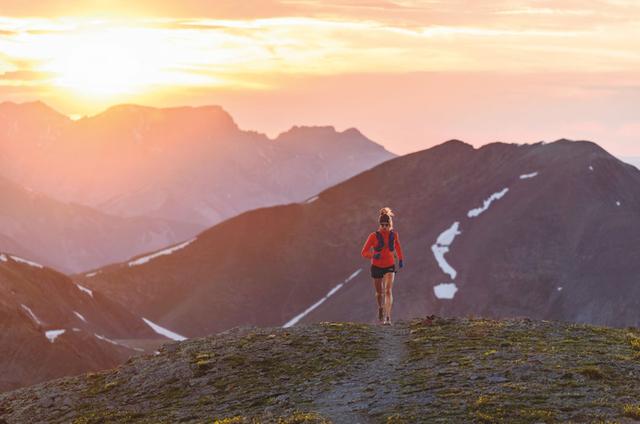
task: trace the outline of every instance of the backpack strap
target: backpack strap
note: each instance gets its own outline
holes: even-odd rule
[[[389,240],[389,249],[392,253],[395,249],[395,234],[393,230],[390,231]]]
[[[382,235],[379,231],[377,231],[375,232],[376,236],[378,245],[374,247],[374,251],[378,252],[382,251],[382,250],[384,246],[384,239]]]

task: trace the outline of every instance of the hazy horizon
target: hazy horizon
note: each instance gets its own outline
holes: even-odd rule
[[[574,1],[493,0],[480,4],[463,0],[445,1],[272,0],[237,3],[229,1],[140,1],[133,7],[121,1],[43,1],[35,5],[5,0],[0,16],[0,99],[18,101],[41,100],[67,115],[92,115],[115,104],[132,103],[161,107],[214,104],[224,107],[242,128],[259,130],[272,137],[294,125],[332,125],[341,131],[352,126],[399,155],[426,148],[455,137],[477,146],[496,141],[525,143],[564,138],[594,140],[617,156],[640,156],[640,123],[634,113],[640,98],[640,57],[638,53],[640,3],[620,0]]]

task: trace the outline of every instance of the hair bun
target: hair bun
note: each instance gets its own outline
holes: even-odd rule
[[[380,216],[387,215],[391,217],[395,216],[394,215],[390,207],[385,207],[380,210]]]

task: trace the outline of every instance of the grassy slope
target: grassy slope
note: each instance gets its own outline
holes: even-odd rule
[[[432,324],[419,319],[389,328],[347,323],[328,323],[289,329],[243,329],[165,346],[159,355],[134,358],[116,370],[63,379],[0,395],[0,423],[38,421],[84,423],[113,422],[205,422],[242,423],[265,422],[351,422],[356,415],[363,421],[398,423],[429,422],[499,422],[517,423],[566,422],[629,422],[640,418],[640,334],[637,329],[615,329],[542,321],[516,320],[438,319]]]

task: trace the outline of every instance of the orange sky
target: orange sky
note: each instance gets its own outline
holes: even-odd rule
[[[640,2],[633,0],[572,1],[514,0],[465,1],[461,0],[340,0],[182,1],[140,0],[135,2],[96,0],[26,2],[3,0],[0,6],[0,99],[18,101],[39,99],[70,115],[94,114],[113,104],[131,102],[159,106],[219,104],[226,108],[243,128],[261,131],[273,136],[295,124],[331,124],[342,130],[352,125],[398,154],[425,148],[451,138],[460,138],[478,145],[493,141],[530,142],[568,138],[595,140],[617,155],[640,156],[640,118],[635,109],[640,102]]]

